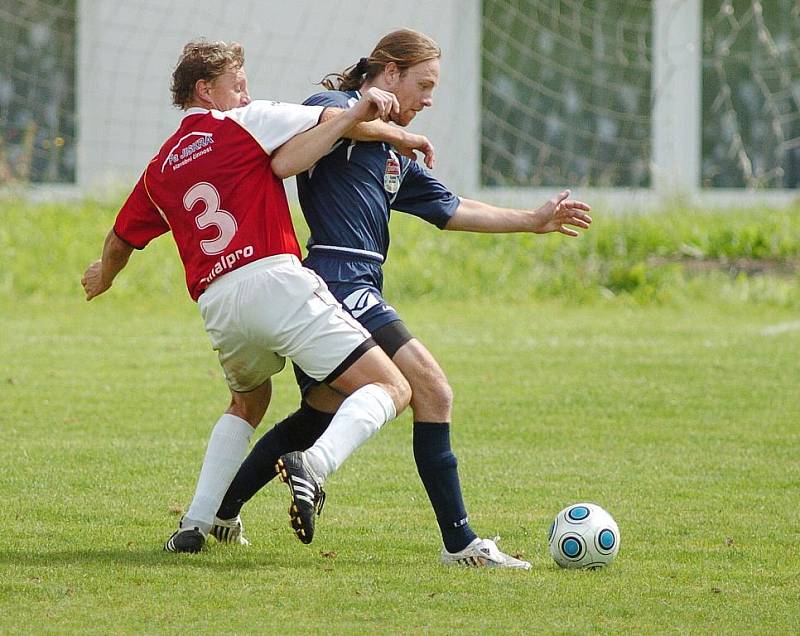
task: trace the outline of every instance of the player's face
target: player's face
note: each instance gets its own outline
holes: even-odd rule
[[[245,72],[244,69],[228,70],[209,84],[209,99],[215,108],[221,111],[228,110],[249,104],[251,100],[247,88],[247,80]]]
[[[407,126],[423,108],[432,106],[432,94],[438,84],[440,67],[438,59],[431,59],[415,65],[407,69],[404,73],[400,73],[391,89],[397,97],[400,107],[399,113],[393,117],[393,122],[401,126]]]

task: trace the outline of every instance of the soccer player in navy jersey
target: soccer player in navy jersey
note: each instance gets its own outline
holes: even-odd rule
[[[579,235],[570,225],[587,230],[592,220],[586,203],[570,199],[567,189],[534,210],[507,209],[456,196],[423,167],[387,143],[342,140],[310,169],[296,177],[300,202],[311,233],[305,265],[319,274],[339,301],[352,313],[405,375],[412,387],[413,449],[416,466],[435,513],[444,544],[440,559],[446,564],[530,569],[530,564],[501,552],[492,540],[479,538],[469,525],[458,476],[457,461],[450,445],[452,391],[443,370],[425,346],[410,333],[395,310],[382,298],[383,264],[389,250],[389,210],[399,210],[419,217],[442,229],[451,231],[561,233],[571,237]],[[370,55],[342,73],[326,77],[322,84],[329,90],[311,96],[304,104],[348,108],[357,103],[364,91],[375,87],[395,94],[400,107],[391,120],[400,127],[408,126],[418,112],[432,105],[432,95],[439,81],[440,47],[426,35],[405,29],[386,34]],[[295,369],[302,395],[301,408],[265,434],[243,463],[218,512],[212,534],[222,541],[245,543],[238,514],[243,504],[271,478],[272,465],[284,453],[311,446],[327,425],[342,400],[342,395]]]
[[[319,276],[299,264],[300,254],[281,179],[309,168],[342,136],[363,139],[386,139],[407,149],[433,153],[426,138],[406,134],[375,118],[386,118],[400,106],[393,94],[377,89],[369,91],[349,110],[250,100],[244,69],[244,54],[241,45],[201,40],[186,44],[173,75],[173,103],[184,111],[180,124],[146,167],[106,237],[101,259],[90,264],[82,279],[87,301],[107,292],[135,249],[142,249],[159,236],[171,231],[185,269],[188,292],[197,303],[231,391],[231,404],[213,428],[192,503],[176,531],[163,547],[172,552],[198,552],[203,546],[225,492],[247,452],[250,437],[264,415],[271,396],[271,376],[281,370],[288,356],[305,372],[348,396],[327,430],[309,451],[281,457],[282,475],[292,495],[291,521],[301,540],[311,541],[315,513],[322,503],[321,483],[358,447],[410,402],[410,387],[401,373],[360,324],[335,301]]]

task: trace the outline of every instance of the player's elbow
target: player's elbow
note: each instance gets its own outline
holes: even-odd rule
[[[285,179],[292,176],[289,171],[287,167],[283,162],[277,161],[273,161],[271,165],[273,173],[280,179]]]
[[[270,163],[271,170],[278,178],[283,179],[288,178],[288,168],[287,163],[280,152],[276,152],[272,157]]]
[[[270,165],[273,172],[278,178],[285,179],[295,175],[306,169],[290,158],[287,153],[278,153],[273,157]]]

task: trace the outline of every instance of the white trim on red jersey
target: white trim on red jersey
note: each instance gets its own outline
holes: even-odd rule
[[[263,148],[268,155],[293,137],[314,127],[318,123],[325,106],[307,106],[267,100],[256,100],[247,105],[227,111],[209,110],[197,107],[187,109],[184,117],[211,112],[216,119],[230,118],[240,124]]]

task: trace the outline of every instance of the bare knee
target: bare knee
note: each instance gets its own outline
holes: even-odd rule
[[[383,389],[391,398],[395,406],[396,414],[398,415],[409,406],[412,398],[412,392],[411,387],[407,380],[399,372],[393,373],[391,378],[387,378],[380,381],[373,382],[373,384]]]
[[[453,402],[453,391],[446,378],[442,376],[434,379],[428,378],[426,382],[414,383],[411,404],[415,415],[415,419],[425,421],[450,421]]]
[[[451,412],[453,400],[453,392],[443,371],[437,361],[422,343],[416,339],[412,339],[400,348],[392,358],[403,374],[410,382],[413,393],[411,403],[416,421],[431,422],[450,422]]]
[[[263,418],[269,404],[271,396],[271,379],[267,381],[252,391],[244,393],[231,391],[231,402],[226,412],[246,420],[254,429],[258,426]]]
[[[266,411],[266,407],[259,409],[246,406],[232,400],[226,412],[236,416],[248,422],[253,428],[257,428],[263,418]]]

